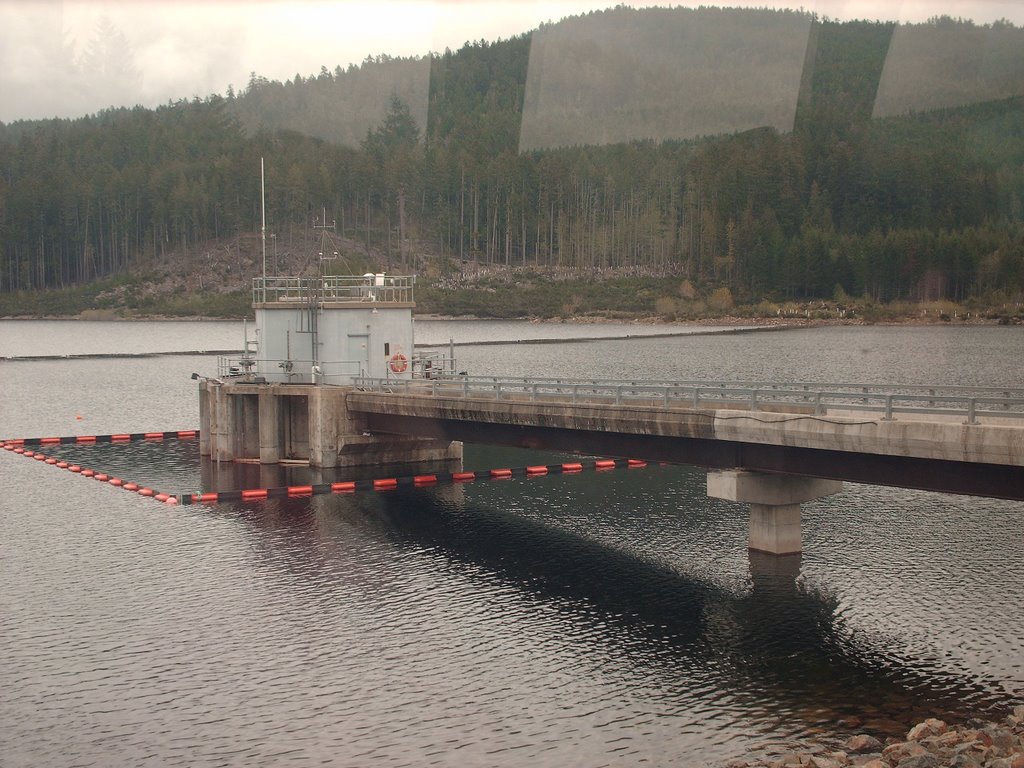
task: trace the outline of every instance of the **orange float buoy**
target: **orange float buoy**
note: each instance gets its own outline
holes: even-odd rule
[[[438,482],[436,475],[418,475],[413,478],[414,485],[419,487],[436,484]]]
[[[627,463],[628,468],[641,468],[647,466],[647,462],[642,460],[629,459]]]
[[[375,479],[373,482],[373,488],[378,491],[383,490],[392,490],[397,488],[398,484],[396,478],[387,478],[383,479]]]
[[[506,479],[511,478],[513,474],[511,469],[490,469],[490,477],[493,479]]]
[[[249,489],[241,491],[241,496],[243,500],[263,499],[267,498],[268,489],[264,488],[260,489]]]
[[[154,496],[154,490],[144,487],[138,490],[139,495],[147,497],[151,497]]]
[[[139,486],[136,484],[131,482],[127,482],[122,485],[122,489],[129,491],[135,491],[139,490]]]
[[[208,493],[204,493],[197,495],[193,495],[193,502],[200,503],[217,503],[219,500],[219,494],[215,492]]]
[[[108,482],[111,486],[120,487],[123,485],[123,481],[120,479],[115,477],[109,479]]]
[[[82,472],[82,470],[80,466],[76,465],[72,465],[68,467],[69,471],[70,471],[74,473],[78,473]]]
[[[572,473],[581,472],[583,469],[582,464],[578,463],[562,463],[562,469],[564,473]]]
[[[462,483],[475,481],[475,472],[458,472],[452,474],[452,478],[453,482]]]
[[[346,482],[337,482],[331,484],[331,489],[333,493],[350,493],[355,491],[355,482],[351,481]]]
[[[289,486],[287,490],[289,496],[301,496],[312,495],[313,491],[312,485],[305,485],[301,486]]]
[[[94,479],[101,482],[107,482],[109,479],[109,475],[102,473],[97,473],[94,475]]]
[[[548,467],[544,465],[536,465],[532,466],[526,466],[526,472],[528,476],[537,476],[544,475],[548,474]]]
[[[169,498],[168,494],[162,493],[156,493],[153,498],[158,501],[165,502]]]
[[[169,496],[164,503],[171,506],[178,504],[178,499],[174,496]]]
[[[90,469],[83,469],[80,474],[84,477],[91,477],[95,475],[94,471]]]
[[[80,415],[76,414],[75,417],[76,420],[83,420],[84,417]]]

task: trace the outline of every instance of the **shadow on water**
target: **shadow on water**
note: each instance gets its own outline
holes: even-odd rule
[[[711,705],[757,721],[777,736],[839,735],[864,730],[883,736],[901,736],[913,723],[934,715],[961,722],[980,710],[1002,710],[1010,704],[961,675],[917,670],[887,651],[859,638],[845,627],[834,598],[806,586],[801,577],[801,556],[777,557],[750,552],[747,588],[731,590],[700,577],[502,510],[465,503],[460,487],[431,490],[402,490],[388,494],[273,501],[260,510],[229,507],[256,528],[288,535],[302,546],[264,550],[268,558],[290,558],[287,569],[320,579],[332,566],[318,518],[345,516],[397,550],[438,552],[459,571],[471,575],[484,572],[562,614],[569,622],[589,628],[574,635],[583,644],[600,642],[602,655],[610,653],[647,685],[662,691],[667,709],[699,687]]]

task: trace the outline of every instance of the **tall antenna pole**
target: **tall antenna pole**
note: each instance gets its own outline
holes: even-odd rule
[[[261,233],[262,255],[262,273],[265,281],[267,275],[266,248],[266,228],[265,205],[265,190],[264,167],[264,160],[261,155]]]

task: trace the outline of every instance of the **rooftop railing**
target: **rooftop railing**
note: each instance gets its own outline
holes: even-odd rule
[[[356,303],[410,303],[414,301],[415,276],[396,276],[380,274],[360,276],[332,276],[311,277],[277,276],[257,277],[253,279],[252,298],[254,304],[265,304],[282,303],[287,304]]]

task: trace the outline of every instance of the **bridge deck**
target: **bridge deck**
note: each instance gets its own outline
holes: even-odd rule
[[[621,383],[610,384],[492,380],[485,388],[478,379],[406,383],[362,380],[363,389],[347,394],[347,408],[374,432],[521,446],[692,464],[710,468],[752,470],[1024,500],[1024,399],[1002,390],[880,392],[850,391],[842,393],[796,389],[753,390],[698,386],[696,394],[680,385]]]

